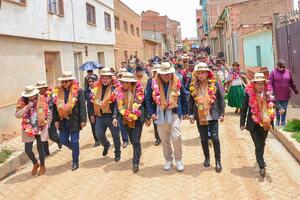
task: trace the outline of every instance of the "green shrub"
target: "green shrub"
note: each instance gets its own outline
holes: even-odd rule
[[[294,119],[290,121],[288,121],[287,126],[282,130],[289,132],[300,132],[300,120],[298,119]]]
[[[2,149],[0,153],[0,163],[4,163],[6,159],[8,159],[13,152],[13,151],[6,149]]]
[[[296,141],[300,143],[300,132],[297,132],[292,135],[292,136],[295,140],[296,138]]]

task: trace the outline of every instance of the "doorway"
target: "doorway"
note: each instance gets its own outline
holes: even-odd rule
[[[52,88],[54,88],[57,84],[58,83],[57,78],[62,74],[61,65],[60,53],[58,52],[44,52],[45,61],[46,75],[48,85]]]

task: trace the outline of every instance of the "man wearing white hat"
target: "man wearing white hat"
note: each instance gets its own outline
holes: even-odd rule
[[[48,129],[49,139],[56,143],[57,143],[59,149],[63,148],[62,147],[57,130],[52,119],[53,115],[53,103],[52,92],[45,81],[37,81],[36,86],[36,87],[39,91],[39,94],[45,98],[47,99],[49,110],[51,115],[51,119],[48,120],[50,125]],[[48,140],[47,142],[46,140],[44,149],[45,151],[45,155],[46,157],[50,155]]]
[[[115,87],[112,82],[112,77],[114,74],[112,73],[110,68],[106,68],[101,69],[100,74],[100,80],[96,87],[95,87],[93,91],[93,95],[92,99],[93,105],[91,108],[91,121],[94,122],[96,121],[95,129],[97,137],[100,142],[104,148],[102,155],[106,156],[111,145],[107,139],[105,134],[108,127],[111,132],[113,139],[115,151],[115,162],[119,162],[121,158],[120,143],[120,131],[118,125],[118,115],[117,104],[115,99],[115,95],[114,93]]]
[[[158,70],[159,70],[161,66],[159,63],[155,63],[157,64],[154,64],[152,71],[152,76],[153,77],[149,78],[147,85],[145,94],[146,93],[147,94],[147,91],[150,90],[151,90],[152,84],[152,80],[156,75]],[[161,143],[161,139],[160,139],[157,128],[157,124],[156,124],[153,122],[155,138],[155,142],[154,145],[157,146]],[[152,94],[150,95],[146,95],[146,99],[149,99],[146,101],[146,107],[149,106],[154,106],[154,104],[150,105],[147,105],[147,103],[152,102],[151,100],[152,98]],[[150,126],[151,122],[150,123],[151,119],[151,115],[149,115],[151,114],[147,115],[148,124],[146,124]]]
[[[196,121],[198,130],[200,134],[201,141],[203,152],[205,157],[204,166],[209,168],[210,164],[210,158],[209,145],[208,140],[209,134],[208,130],[210,130],[211,136],[213,143],[216,165],[215,171],[218,173],[222,171],[221,158],[221,154],[219,136],[219,121],[224,122],[225,106],[224,98],[219,85],[215,80],[213,72],[208,68],[207,64],[201,62],[195,66],[195,70],[192,76],[190,87],[189,106],[189,117],[192,124]]]
[[[162,142],[163,148],[163,152],[166,162],[164,166],[164,170],[171,170],[173,163],[173,150],[171,146],[171,140],[174,148],[174,154],[176,165],[177,170],[181,173],[184,169],[184,165],[182,161],[182,147],[181,130],[180,126],[181,120],[187,118],[188,108],[186,95],[183,87],[179,78],[176,76],[174,67],[168,62],[161,62],[161,68],[157,71],[157,75],[153,78],[152,82],[152,86],[147,92],[146,104],[147,110],[147,115],[157,124],[158,130],[159,135]]]
[[[86,126],[87,116],[86,111],[85,98],[83,90],[79,88],[78,82],[76,81],[71,72],[66,71],[62,73],[62,77],[57,80],[61,81],[61,86],[55,88],[53,92],[54,104],[55,104],[54,108],[53,119],[55,123],[55,127],[60,130],[60,139],[62,144],[69,148],[72,152],[73,163],[72,166],[72,171],[78,170],[79,166],[79,132]]]

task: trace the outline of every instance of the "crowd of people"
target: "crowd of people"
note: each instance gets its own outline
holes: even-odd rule
[[[141,145],[141,139],[144,126],[154,126],[155,147],[161,144],[165,161],[164,170],[171,170],[175,161],[176,169],[180,172],[184,171],[184,165],[182,155],[182,136],[181,124],[183,120],[189,120],[191,124],[196,124],[200,136],[204,157],[204,167],[210,167],[211,159],[209,145],[213,145],[216,172],[222,172],[221,153],[221,147],[219,135],[219,123],[225,121],[225,100],[228,99],[228,106],[235,108],[235,112],[240,115],[240,126],[241,130],[247,129],[250,133],[255,146],[255,153],[261,176],[265,175],[264,147],[268,132],[272,129],[273,121],[276,116],[276,125],[285,125],[287,105],[290,97],[290,87],[298,95],[298,91],[294,83],[290,71],[286,69],[284,61],[280,60],[277,67],[270,74],[270,81],[268,81],[263,73],[256,73],[253,79],[249,80],[246,74],[242,72],[239,63],[234,62],[232,66],[227,66],[224,60],[208,56],[204,53],[181,52],[161,58],[157,56],[145,63],[136,58],[132,58],[127,62],[122,62],[122,67],[117,70],[105,67],[101,69],[98,75],[89,70],[83,90],[70,72],[64,72],[58,80],[62,83],[51,91],[45,81],[38,81],[36,86],[27,86],[17,104],[16,117],[22,118],[22,139],[25,144],[25,151],[33,164],[32,175],[42,175],[46,172],[45,157],[50,154],[47,142],[49,138],[58,144],[60,150],[63,144],[72,151],[72,171],[77,170],[79,166],[79,144],[80,132],[85,126],[88,118],[90,123],[93,137],[95,142],[94,147],[102,146],[103,150],[102,155],[106,157],[111,145],[106,136],[107,128],[111,132],[114,146],[115,162],[119,162],[121,158],[121,147],[126,148],[130,143],[133,149],[132,168],[133,172],[138,172],[142,150]],[[32,150],[35,139],[38,147],[39,162],[36,158]]]

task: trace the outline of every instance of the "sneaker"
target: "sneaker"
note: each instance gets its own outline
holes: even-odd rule
[[[181,172],[184,171],[184,165],[182,161],[180,160],[181,161],[176,161],[176,165],[177,171]]]
[[[173,166],[173,162],[169,161],[166,161],[166,164],[164,166],[164,170],[167,171],[171,170],[172,166]]]

